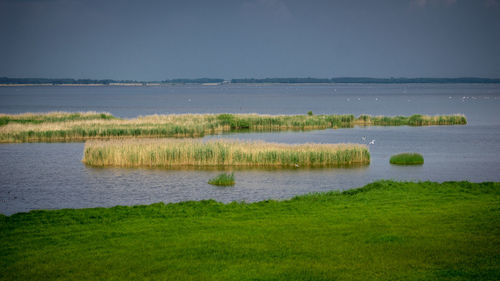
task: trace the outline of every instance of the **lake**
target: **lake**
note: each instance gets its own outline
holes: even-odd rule
[[[228,188],[216,187],[206,184],[209,179],[222,171],[211,169],[194,169],[176,170],[154,169],[92,168],[81,163],[84,143],[46,143],[0,144],[0,213],[9,214],[37,209],[102,207],[210,199],[224,202],[237,201],[257,201],[269,199],[284,199],[306,193],[355,188],[378,179],[449,181],[500,181],[500,85],[490,84],[362,84],[300,85],[248,85],[231,84],[216,86],[188,85],[153,87],[0,87],[0,113],[64,111],[105,111],[119,117],[131,118],[140,115],[182,113],[224,113],[304,114],[311,110],[316,114],[365,114],[378,115],[445,114],[464,113],[469,120],[466,126],[396,127],[375,127],[297,132],[224,134],[205,138],[231,138],[291,143],[366,143],[375,139],[375,144],[369,146],[372,158],[369,166],[348,168],[294,169],[231,169],[235,172],[236,186]],[[390,155],[400,152],[420,152],[426,160],[424,166],[408,167],[389,165]]]

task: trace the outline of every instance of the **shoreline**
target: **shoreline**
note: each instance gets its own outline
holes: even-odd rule
[[[45,87],[159,87],[182,86],[205,86],[210,87],[225,86],[229,86],[233,85],[238,86],[271,86],[275,85],[290,86],[316,86],[355,85],[426,85],[430,84],[441,85],[465,85],[469,84],[474,85],[500,85],[500,81],[498,82],[342,82],[320,83],[274,83],[270,82],[256,83],[244,83],[246,82],[238,83],[124,83],[94,84],[59,84],[45,83],[35,84],[31,83],[23,84],[12,83],[4,84],[0,84],[0,87],[38,87],[36,86]]]

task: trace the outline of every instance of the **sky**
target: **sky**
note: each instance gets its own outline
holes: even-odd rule
[[[219,78],[312,77],[479,77],[500,78],[500,0],[210,0],[26,0],[0,0],[0,76],[61,78],[124,79],[151,81],[178,78],[215,77]]]

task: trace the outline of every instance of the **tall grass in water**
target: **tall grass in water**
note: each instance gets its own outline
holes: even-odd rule
[[[234,175],[234,173],[228,174],[222,173],[224,174],[219,174],[219,175],[209,180],[208,183],[212,185],[221,186],[231,186],[235,184]]]
[[[366,146],[362,145],[348,144],[289,144],[258,142],[245,142],[233,140],[216,140],[204,142],[199,140],[187,139],[125,139],[123,140],[95,141],[86,142],[82,161],[86,164],[94,166],[148,167],[199,166],[256,166],[297,167],[308,166],[315,167],[357,164],[370,164],[370,155]]]
[[[356,119],[355,124],[360,125],[368,125],[391,126],[400,126],[404,125],[411,126],[418,126],[441,125],[464,125],[468,123],[465,116],[460,114],[452,115],[439,115],[433,116],[416,114],[408,117],[406,116],[395,116],[391,117],[385,116],[379,116],[361,115]]]
[[[128,137],[201,137],[207,134],[216,134],[224,132],[244,130],[260,131],[307,130],[333,128],[348,128],[356,125],[367,126],[373,125],[388,126],[408,125],[412,126],[445,125],[466,124],[466,118],[462,115],[436,116],[414,115],[409,117],[401,116],[391,117],[362,115],[357,118],[353,115],[269,115],[247,114],[203,114],[155,115],[140,117],[132,119],[118,119],[107,113],[67,113],[55,112],[57,113],[12,115],[0,115],[0,142],[29,142],[52,141],[79,141],[93,139],[102,139]]]
[[[61,112],[50,112],[48,113],[31,113],[13,114],[9,115],[5,114],[0,114],[0,126],[6,125],[10,123],[31,124],[49,123],[58,122],[74,121],[91,120],[105,120],[118,119],[109,113],[85,112],[77,112],[73,113]]]
[[[421,165],[424,163],[424,159],[422,155],[417,153],[402,153],[400,154],[394,155],[390,158],[390,162],[391,164],[402,165]]]

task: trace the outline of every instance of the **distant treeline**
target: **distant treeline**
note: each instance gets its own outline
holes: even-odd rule
[[[500,78],[477,78],[473,77],[451,78],[375,78],[353,77],[342,77],[338,78],[266,78],[260,79],[252,78],[232,79],[230,83],[378,83],[382,84],[399,83],[500,83]],[[220,83],[227,81],[220,78],[202,78],[190,79],[186,78],[168,79],[161,81],[147,81],[125,80],[119,80],[105,79],[101,80],[91,79],[78,79],[64,78],[60,79],[46,78],[18,78],[0,77],[0,84],[51,84],[55,85],[74,84],[102,84],[107,85],[115,83],[141,84],[156,83],[187,84]]]
[[[221,83],[224,82],[224,79],[216,78],[205,78],[189,79],[185,78],[173,79],[169,79],[161,81],[148,81],[126,80],[121,80],[105,79],[101,80],[91,79],[78,79],[64,78],[60,79],[46,78],[18,78],[0,77],[0,84],[52,84],[56,85],[67,84],[101,84],[108,85],[114,83],[131,83],[135,84],[140,83],[144,84],[151,83],[165,83],[188,84],[217,83]]]
[[[88,79],[81,79],[61,78],[57,79],[49,78],[16,78],[0,77],[0,84],[103,84],[107,85],[113,83],[143,83],[133,80],[116,80],[106,79],[102,80]]]
[[[161,82],[164,83],[175,83],[190,84],[194,84],[213,83],[221,83],[225,81],[224,79],[216,78],[205,78],[191,79],[183,78],[179,78],[177,79],[168,79]]]
[[[337,78],[270,78],[258,79],[252,78],[236,79],[232,79],[230,83],[500,83],[500,79],[496,78],[495,79],[487,78],[464,77],[460,78],[377,78],[355,77],[341,77]]]
[[[232,78],[231,83],[332,83],[331,79],[325,78],[265,78],[261,79],[251,78],[244,78],[242,79],[233,79]]]

